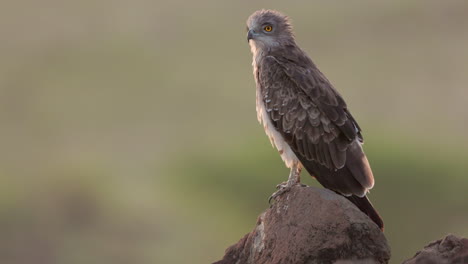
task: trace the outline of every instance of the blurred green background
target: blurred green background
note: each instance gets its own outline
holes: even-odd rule
[[[370,198],[385,220],[387,237],[393,250],[392,263],[400,263],[428,243],[449,233],[468,236],[468,144],[466,137],[468,126],[468,1],[309,1],[146,1],[102,1],[3,1],[0,10],[0,136],[0,264],[47,263],[209,263],[221,258],[225,248],[234,243],[255,226],[257,215],[267,207],[267,198],[289,173],[257,122],[250,50],[246,41],[245,21],[252,12],[261,8],[279,9],[292,17],[298,41],[342,94],[364,131],[365,148],[377,180]],[[316,184],[310,177],[302,176],[306,184]]]

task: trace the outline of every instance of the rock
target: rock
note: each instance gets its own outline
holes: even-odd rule
[[[455,236],[456,235],[449,235],[444,238],[430,243],[426,246],[420,251],[416,253],[414,257],[403,262],[403,264],[464,264],[468,263],[468,239]]]
[[[364,214],[353,204],[345,198],[329,190],[321,188],[296,186],[286,193],[280,196],[274,204],[259,216],[255,229],[250,233],[246,235],[236,244],[227,249],[224,258],[214,264],[285,264],[292,263],[296,264],[359,263],[388,263],[390,256],[390,249],[384,235],[375,223]]]

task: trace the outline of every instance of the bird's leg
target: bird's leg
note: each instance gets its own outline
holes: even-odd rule
[[[289,176],[287,181],[276,186],[278,190],[269,197],[269,204],[273,198],[274,199],[284,193],[289,191],[294,185],[296,185],[300,184],[300,180],[301,166],[298,164],[294,164],[291,168]]]

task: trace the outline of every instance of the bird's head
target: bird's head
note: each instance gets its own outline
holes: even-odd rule
[[[291,24],[289,18],[277,11],[271,10],[260,10],[253,13],[247,20],[247,40],[250,45],[254,45],[258,48],[268,48],[295,42]]]

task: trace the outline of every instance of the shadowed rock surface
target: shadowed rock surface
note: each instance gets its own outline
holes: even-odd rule
[[[468,264],[468,239],[459,237],[453,235],[449,235],[444,238],[430,243],[426,246],[420,251],[416,253],[414,257],[403,262],[403,264]]]
[[[255,229],[250,233],[246,235],[237,243],[227,249],[224,258],[214,264],[260,264],[264,263],[275,264],[297,264],[304,263],[309,264],[348,263],[388,263],[390,256],[390,249],[384,235],[375,223],[366,216],[353,204],[345,198],[329,190],[321,188],[296,186],[286,193],[277,198],[277,202],[259,216]]]

